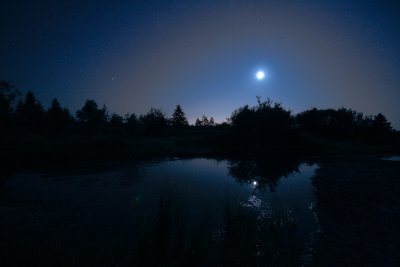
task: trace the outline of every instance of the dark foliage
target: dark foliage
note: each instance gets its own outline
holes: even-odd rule
[[[124,121],[123,117],[119,115],[114,113],[115,114],[112,114],[108,122],[108,123],[110,127],[111,131],[118,132],[120,132],[124,130]]]
[[[258,140],[266,138],[281,138],[288,135],[293,127],[293,119],[290,111],[284,109],[280,103],[275,103],[269,99],[263,102],[259,100],[257,106],[251,107],[247,105],[234,111],[231,116],[231,122],[237,134],[242,137],[250,137],[255,138]]]
[[[12,108],[12,104],[15,99],[19,94],[15,87],[12,83],[2,80],[4,81],[0,81],[0,125],[8,124],[10,121],[12,114],[13,109]]]
[[[45,117],[45,113],[43,108],[40,102],[36,98],[32,92],[28,92],[25,96],[24,101],[20,100],[17,105],[16,114],[17,122],[20,128],[25,130],[32,131],[38,131],[38,132],[42,131],[44,127]]]
[[[6,81],[0,81],[0,112],[1,140],[17,155],[15,148],[19,147],[22,152],[27,146],[22,144],[21,139],[31,147],[32,153],[40,152],[38,148],[45,146],[59,149],[58,154],[70,149],[68,153],[72,155],[74,149],[83,149],[84,145],[91,147],[88,152],[103,149],[106,153],[107,149],[121,152],[121,147],[131,151],[130,147],[142,143],[140,153],[157,154],[157,149],[166,153],[189,154],[208,153],[236,155],[269,155],[286,154],[289,150],[292,154],[319,151],[324,151],[340,147],[361,147],[365,144],[374,146],[399,147],[400,134],[392,129],[391,125],[384,115],[365,116],[361,113],[346,108],[321,110],[314,108],[303,112],[294,116],[280,104],[270,100],[262,101],[258,97],[258,105],[251,107],[247,105],[235,110],[226,122],[217,125],[212,117],[203,116],[197,119],[194,126],[190,126],[181,105],[177,105],[170,119],[165,116],[161,110],[153,108],[144,115],[127,114],[123,117],[117,114],[108,115],[107,107],[99,108],[95,100],[87,100],[82,108],[76,112],[76,120],[55,98],[47,112],[31,91],[21,98],[18,92],[12,84]],[[146,137],[159,137],[159,141],[149,146],[149,140],[142,142]],[[55,137],[53,141],[60,142],[55,146],[50,143],[49,136]],[[103,148],[97,144],[103,143]]]
[[[165,130],[167,125],[167,119],[165,115],[163,114],[161,110],[153,108],[151,108],[149,112],[144,115],[140,116],[140,120],[143,124],[145,133],[151,136],[155,136],[164,133]]]
[[[189,124],[185,114],[180,106],[181,105],[177,105],[172,115],[171,122],[172,126],[176,128],[183,128],[188,126]]]
[[[296,159],[287,159],[281,160],[269,158],[264,160],[231,160],[229,163],[229,173],[241,183],[251,184],[253,183],[257,189],[262,191],[266,190],[274,192],[277,186],[279,181],[282,177],[286,177],[293,173],[298,172],[298,168],[300,164],[300,161]]]
[[[137,133],[139,126],[139,121],[136,115],[134,114],[126,114],[125,119],[126,129],[129,135],[132,135]]]
[[[197,118],[195,124],[195,126],[214,126],[216,125],[214,121],[214,118],[212,117],[211,116],[209,120],[208,117],[204,115],[203,115],[201,119]]]
[[[82,128],[86,131],[92,132],[97,131],[104,127],[107,122],[107,110],[105,106],[101,109],[98,108],[97,103],[93,100],[87,100],[82,109],[77,111],[76,115],[77,115],[78,122]]]
[[[323,135],[337,135],[338,133],[342,136],[351,135],[355,131],[356,121],[361,117],[355,111],[349,110],[343,108],[338,110],[329,109],[325,110],[318,110],[314,108],[313,109],[305,111],[297,115],[296,120],[300,129],[310,132],[317,133]]]
[[[361,113],[359,113],[350,109],[341,108],[337,110],[331,109],[319,110],[314,108],[296,115],[296,121],[297,127],[302,131],[315,135],[333,138],[366,138],[389,135],[392,131],[390,124],[382,114],[379,114],[373,118],[365,116]]]
[[[391,126],[391,123],[387,121],[386,117],[380,113],[379,114],[375,116],[372,122],[372,130],[375,135],[386,135],[388,134],[393,130]]]
[[[51,106],[48,110],[46,115],[46,119],[47,127],[50,133],[53,134],[57,135],[64,132],[69,129],[70,129],[74,120],[67,109],[66,108],[62,108],[58,100],[57,99],[53,99]]]

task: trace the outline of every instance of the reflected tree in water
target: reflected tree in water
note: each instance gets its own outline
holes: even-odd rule
[[[289,160],[283,160],[265,159],[263,160],[231,160],[228,165],[229,173],[231,175],[240,183],[255,184],[259,190],[263,191],[266,190],[274,192],[281,178],[289,176],[291,174],[299,171],[298,168],[301,161],[293,159]]]

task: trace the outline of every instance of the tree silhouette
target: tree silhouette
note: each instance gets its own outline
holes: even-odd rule
[[[215,125],[214,120],[211,116],[210,121],[207,116],[203,115],[201,119],[197,118],[195,124],[195,126],[213,126]]]
[[[251,108],[247,105],[234,111],[231,116],[231,122],[237,134],[244,136],[251,136],[259,138],[264,138],[265,136],[281,138],[290,131],[293,125],[293,119],[290,112],[282,107],[281,103],[275,103],[269,99],[266,101],[262,102],[258,98],[258,105]]]
[[[111,119],[110,117],[109,123],[112,127],[117,128],[122,128],[123,126],[123,120],[122,116],[119,115],[115,113],[113,115],[112,113]]]
[[[389,133],[392,129],[390,124],[382,114],[378,114],[376,117],[364,116],[363,114],[350,109],[342,108],[337,110],[331,109],[319,110],[313,107],[313,109],[302,112],[296,116],[296,124],[299,129],[310,134],[333,138],[367,138],[372,134],[376,135]]]
[[[167,120],[165,116],[162,112],[161,110],[157,109],[151,108],[149,112],[144,115],[140,115],[140,121],[143,122],[145,133],[152,136],[162,134],[165,129],[167,125]]]
[[[137,116],[134,114],[126,114],[125,116],[126,128],[129,134],[133,134],[136,133],[139,125],[139,122]]]
[[[201,122],[199,118],[197,118],[195,122],[195,126],[201,126]]]
[[[52,102],[51,106],[48,110],[46,116],[46,120],[48,127],[49,131],[53,134],[58,134],[64,131],[69,127],[73,120],[69,112],[66,108],[63,109],[60,104],[58,100],[59,99],[54,98]]]
[[[229,174],[231,175],[241,183],[246,183],[250,184],[256,181],[257,183],[257,188],[262,191],[262,190],[266,190],[274,192],[279,181],[282,177],[287,177],[291,174],[299,171],[300,161],[295,159],[283,158],[275,158],[252,160],[230,160],[228,166]]]
[[[93,100],[87,100],[81,110],[78,110],[76,114],[78,119],[78,122],[81,123],[86,130],[93,131],[97,130],[104,126],[107,122],[107,110],[105,106],[101,109],[98,108],[97,103]]]
[[[11,108],[12,103],[19,94],[19,93],[15,88],[15,87],[12,83],[8,81],[3,80],[1,81],[0,82],[0,124],[6,123],[6,121],[8,122],[10,116],[12,111],[12,106]]]
[[[180,106],[181,105],[177,105],[172,115],[172,119],[171,120],[172,126],[176,127],[177,128],[183,128],[189,125],[186,117],[185,114]]]
[[[122,133],[124,129],[124,121],[123,117],[115,113],[113,113],[110,118],[108,124],[111,131],[115,133]]]
[[[204,126],[208,126],[209,125],[209,121],[207,117],[208,116],[203,115],[202,119],[201,120],[201,125]]]
[[[184,131],[176,130],[171,128],[181,129],[189,125],[181,105],[176,106],[170,120],[158,109],[151,108],[150,111],[138,118],[135,114],[128,114],[123,117],[117,114],[113,114],[109,117],[106,107],[100,108],[94,100],[87,100],[81,109],[76,112],[77,121],[70,114],[68,110],[62,107],[58,99],[54,99],[46,112],[33,93],[29,92],[14,105],[15,100],[19,93],[9,81],[0,81],[0,123],[2,136],[23,136],[26,132],[28,138],[39,137],[38,133],[46,133],[56,135],[70,133],[79,136],[80,132],[101,132],[103,137],[114,133],[135,135],[141,133],[150,136],[162,135],[168,128],[168,134],[180,133],[190,135],[197,134],[202,137],[210,137],[208,141],[216,142],[227,136],[226,141],[241,148],[246,148],[250,152],[254,151],[263,153],[271,148],[302,150],[305,147],[317,147],[319,140],[326,142],[337,139],[348,139],[340,141],[364,141],[368,143],[389,143],[399,137],[398,132],[391,127],[391,123],[380,113],[375,116],[365,116],[361,113],[346,108],[334,109],[318,109],[314,108],[302,112],[294,116],[279,103],[275,103],[269,99],[262,101],[261,97],[257,97],[257,104],[251,107],[246,105],[235,110],[227,121],[214,129],[208,128],[216,125],[213,117],[202,116],[196,119],[195,125],[201,129],[193,129],[189,127]],[[116,136],[112,136],[114,141]]]
[[[391,123],[387,121],[386,117],[383,114],[379,113],[373,118],[372,125],[372,132],[378,135],[386,135],[392,131]]]
[[[21,127],[28,130],[37,130],[41,131],[43,129],[44,117],[45,114],[42,106],[36,98],[32,92],[28,92],[25,97],[24,101],[19,101],[17,107],[16,113],[18,122]]]

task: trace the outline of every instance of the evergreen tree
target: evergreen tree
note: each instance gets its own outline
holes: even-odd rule
[[[32,92],[28,92],[25,97],[24,101],[19,101],[17,107],[17,116],[18,122],[22,128],[30,130],[42,130],[44,122],[44,116],[45,114],[42,106],[36,98]]]
[[[212,116],[209,121],[209,126],[215,126],[214,118]]]
[[[177,105],[175,110],[174,111],[172,115],[172,119],[171,121],[173,126],[177,128],[181,128],[185,127],[189,125],[186,117],[185,114],[180,106],[181,105]]]
[[[19,93],[17,89],[15,89],[14,85],[7,81],[0,81],[0,126],[8,126],[12,125],[12,124],[14,117],[12,113],[13,109],[12,110],[12,105],[15,99],[19,94]]]
[[[134,134],[137,130],[139,123],[137,116],[134,114],[126,114],[125,116],[126,128],[129,134]]]
[[[14,85],[7,81],[0,81],[0,124],[2,124],[7,121],[8,121],[12,111],[12,103],[14,100],[19,94],[19,92],[15,89]]]
[[[202,120],[201,118],[201,122],[202,126],[208,126],[209,125],[209,121],[207,117],[208,116],[203,115]]]
[[[55,98],[52,102],[51,106],[48,110],[46,116],[47,114],[47,123],[49,131],[54,134],[58,134],[68,128],[73,120],[69,112],[66,108],[63,109],[60,104],[58,100]]]

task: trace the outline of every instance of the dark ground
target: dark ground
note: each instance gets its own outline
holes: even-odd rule
[[[316,266],[400,266],[400,232],[398,228],[400,223],[400,162],[374,159],[343,159],[339,160],[331,160],[322,162],[313,181],[316,192],[318,218],[322,228],[322,232],[317,243]]]

